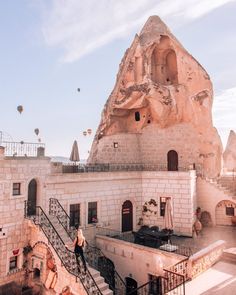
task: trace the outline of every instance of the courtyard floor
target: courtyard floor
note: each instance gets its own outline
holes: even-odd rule
[[[236,227],[228,226],[215,226],[213,227],[207,227],[203,228],[203,229],[199,235],[193,238],[177,236],[173,236],[171,239],[173,244],[183,245],[191,248],[193,253],[194,253],[208,246],[212,243],[218,240],[224,240],[226,243],[226,248],[236,247]]]

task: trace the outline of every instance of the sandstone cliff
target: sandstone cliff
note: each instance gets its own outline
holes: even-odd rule
[[[207,175],[217,175],[220,171],[222,147],[220,139],[216,130],[212,124],[212,113],[211,113],[213,97],[212,84],[206,71],[182,46],[158,16],[152,16],[148,20],[140,34],[136,35],[131,46],[126,52],[121,62],[115,86],[105,105],[100,123],[93,144],[88,163],[161,163],[167,166],[168,156],[168,151],[175,150],[178,156],[178,166],[183,167],[194,163],[200,165]]]

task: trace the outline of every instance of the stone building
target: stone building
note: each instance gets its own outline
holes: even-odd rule
[[[178,278],[192,278],[208,267],[219,258],[223,247],[220,243],[208,249],[203,256],[195,258],[180,252],[181,246],[165,244],[150,248],[128,239],[144,225],[161,229],[165,227],[164,221],[167,199],[172,205],[173,232],[177,235],[192,237],[196,209],[200,206],[211,218],[211,224],[231,224],[231,219],[235,214],[235,206],[234,193],[225,182],[224,176],[220,176],[221,168],[222,148],[220,139],[212,123],[211,111],[213,96],[211,82],[207,73],[197,61],[187,52],[158,17],[154,16],[149,18],[140,34],[136,36],[131,46],[127,51],[121,63],[115,87],[106,103],[94,141],[87,165],[79,166],[70,166],[52,162],[44,155],[42,146],[37,154],[29,155],[8,154],[8,146],[3,142],[0,151],[0,286],[0,294],[9,294],[1,290],[12,290],[14,282],[23,287],[30,286],[40,294],[59,294],[64,286],[69,285],[75,294],[125,294],[125,287],[128,294],[131,289],[151,281],[150,288],[157,288],[154,278],[158,278],[158,285],[168,291],[171,284],[169,275],[171,271]],[[75,233],[73,229],[77,225],[81,226],[89,243],[86,254],[90,265],[86,273],[78,273],[74,253],[64,245],[70,245]],[[111,283],[106,276],[107,270],[113,274]],[[178,279],[179,287],[184,283]],[[175,265],[181,265],[181,273],[178,267]],[[206,258],[212,254],[211,259]]]

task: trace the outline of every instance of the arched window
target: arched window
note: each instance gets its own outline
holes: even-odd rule
[[[169,48],[168,38],[163,38],[160,43],[156,46],[152,52],[151,59],[151,78],[154,83],[160,83],[164,85],[177,84],[178,82],[178,76],[177,61],[176,54],[174,50]]]
[[[178,171],[178,153],[174,150],[170,150],[167,155],[168,171]]]

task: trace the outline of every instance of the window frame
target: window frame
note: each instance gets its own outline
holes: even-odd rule
[[[97,218],[95,219],[98,220],[98,202],[96,201],[91,201],[93,202],[88,202],[88,216],[87,223],[89,224],[93,224],[98,222],[93,221],[93,218]],[[96,204],[96,207],[93,208],[93,206],[91,209],[90,204]]]
[[[225,212],[226,216],[233,217],[231,216],[235,216],[235,208],[230,206],[226,206],[225,208]],[[233,212],[230,212],[231,211]]]
[[[160,216],[163,217],[165,216],[165,212],[166,206],[167,197],[160,197]]]
[[[20,196],[21,194],[21,183],[19,182],[14,182],[12,186],[12,195],[15,196]],[[17,185],[19,187],[16,188],[13,186]]]
[[[18,257],[16,254],[15,256],[11,256],[9,259],[9,272],[11,272],[17,269],[18,269]],[[12,267],[12,263],[14,264]]]

